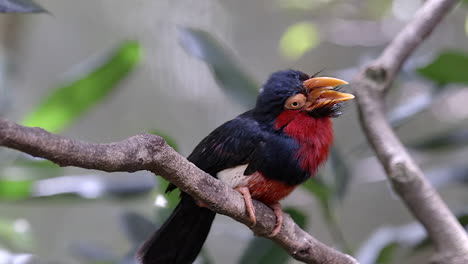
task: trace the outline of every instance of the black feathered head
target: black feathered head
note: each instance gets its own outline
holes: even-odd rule
[[[302,72],[294,70],[286,70],[273,73],[263,86],[257,98],[254,115],[258,121],[273,121],[283,110],[300,111],[306,111],[313,117],[331,117],[336,116],[339,110],[339,103],[352,99],[353,95],[339,91],[336,87],[348,83],[339,79],[328,77],[320,77],[310,76]]]

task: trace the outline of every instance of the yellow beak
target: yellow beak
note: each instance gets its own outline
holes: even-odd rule
[[[334,90],[335,87],[341,85],[348,84],[348,82],[340,79],[329,77],[315,77],[304,81],[304,85],[308,90],[308,103],[306,106],[306,110],[309,111],[322,106],[329,105],[329,106],[355,98],[352,94],[341,92]]]

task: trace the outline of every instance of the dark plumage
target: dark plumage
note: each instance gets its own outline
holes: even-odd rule
[[[264,85],[257,100],[255,108],[218,127],[199,143],[187,159],[214,177],[233,168],[240,168],[246,177],[242,178],[242,184],[227,183],[248,187],[253,198],[272,206],[310,177],[326,158],[333,137],[330,119],[336,112],[333,108],[336,104],[327,105],[310,111],[296,110],[286,110],[284,106],[287,99],[301,93],[308,97],[308,89],[303,83],[310,78],[307,74],[292,70],[275,72]],[[206,238],[215,214],[206,208],[199,207],[191,197],[183,193],[179,204],[170,217],[139,251],[139,258],[143,264],[165,264],[169,263],[186,264],[194,261]],[[176,187],[172,185],[168,189],[168,192]]]

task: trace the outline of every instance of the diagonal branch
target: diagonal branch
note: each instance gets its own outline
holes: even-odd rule
[[[424,225],[438,253],[435,262],[440,263],[468,263],[468,238],[465,231],[440,197],[436,191],[425,178],[421,170],[408,153],[395,134],[385,117],[383,108],[384,104],[383,98],[384,94],[399,71],[402,65],[407,58],[432,31],[441,20],[458,1],[452,0],[429,0],[424,5],[415,15],[413,19],[389,45],[377,59],[366,67],[354,78],[352,85],[357,96],[361,124],[373,148],[386,171],[388,177],[394,188],[413,215]]]
[[[230,188],[222,182],[199,169],[167,145],[161,137],[148,134],[142,134],[131,137],[119,142],[104,144],[97,144],[68,139],[58,135],[52,134],[40,128],[33,128],[21,126],[10,121],[0,118],[0,145],[21,151],[37,157],[45,158],[61,166],[73,166],[110,172],[121,171],[133,172],[139,170],[148,170],[167,179],[214,211],[228,216],[247,225],[250,225],[250,218],[246,212],[244,200],[239,193]],[[279,234],[271,239],[283,247],[291,256],[303,262],[318,264],[322,263],[353,264],[357,263],[353,258],[321,243],[303,230],[289,217],[285,216],[282,228]],[[270,233],[276,222],[276,217],[271,209],[258,201],[254,201],[257,220],[256,226],[251,228],[257,235],[266,236]]]
[[[457,1],[453,0],[429,0],[415,15],[413,19],[384,51],[380,57],[364,69],[354,79],[353,86],[357,96],[362,127],[385,169],[396,191],[414,215],[425,227],[439,254],[437,260],[441,263],[468,263],[468,237],[437,193],[424,177],[420,169],[412,159],[394,133],[385,118],[383,110],[383,93],[389,86],[406,59],[431,32]],[[109,171],[125,171],[148,170],[162,176],[205,204],[215,212],[227,215],[244,224],[250,224],[243,200],[239,194],[220,181],[203,172],[168,146],[162,138],[147,134],[138,135],[119,142],[107,144],[95,144],[72,140],[51,134],[39,128],[28,128],[0,118],[0,145],[48,159],[62,166],[72,166]],[[281,231],[273,240],[279,244],[294,258],[309,263],[358,263],[353,259],[323,244],[299,228],[290,218],[286,217]],[[258,223],[252,230],[259,235],[265,236],[271,231],[275,223],[275,217],[271,209],[259,202],[254,201]]]
[[[436,26],[440,23],[442,19],[452,8],[458,1],[456,0],[432,0],[425,3],[415,15],[412,21],[404,27],[404,28],[385,49],[377,60],[368,67],[378,70],[377,69],[381,68],[382,72],[386,74],[383,81],[378,87],[378,89],[384,90],[388,88],[391,82],[399,71],[402,65],[411,54],[432,32]]]

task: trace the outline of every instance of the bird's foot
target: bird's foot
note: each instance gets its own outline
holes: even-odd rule
[[[283,213],[282,208],[280,203],[275,203],[271,205],[269,205],[271,209],[273,209],[274,212],[276,217],[276,223],[274,228],[270,234],[269,233],[268,237],[274,237],[280,232],[283,222]]]
[[[255,208],[254,207],[252,201],[251,195],[249,190],[248,187],[236,187],[235,190],[242,194],[243,197],[245,202],[245,205],[251,221],[252,222],[252,226],[250,227],[254,227],[256,224]]]

